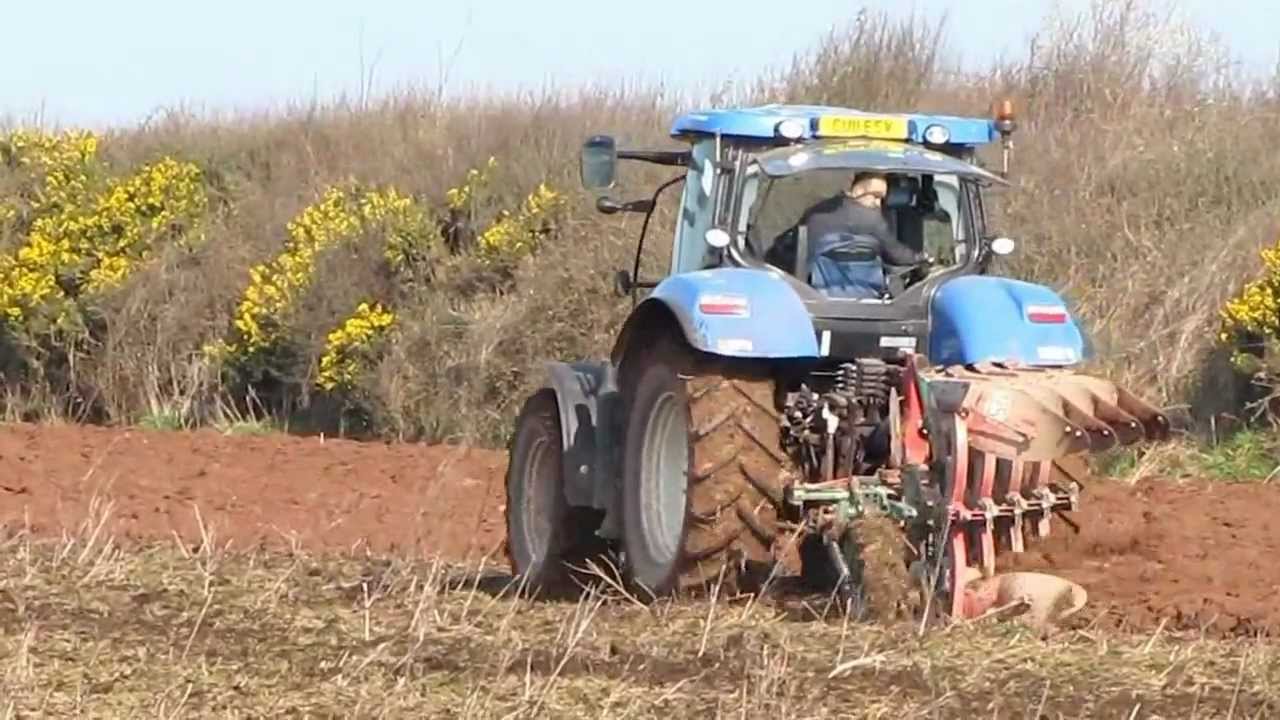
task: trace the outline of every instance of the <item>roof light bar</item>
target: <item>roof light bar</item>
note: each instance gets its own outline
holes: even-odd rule
[[[943,145],[949,143],[951,134],[949,128],[944,125],[936,124],[931,124],[925,130],[923,136],[926,143],[937,145]]]

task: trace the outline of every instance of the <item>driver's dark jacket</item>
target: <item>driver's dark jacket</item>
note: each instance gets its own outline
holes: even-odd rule
[[[874,236],[879,241],[881,257],[887,264],[903,266],[915,265],[924,261],[926,256],[903,243],[893,234],[887,221],[880,210],[862,205],[842,193],[815,204],[807,211],[798,224],[806,225],[809,242],[815,244],[826,235],[832,233]]]

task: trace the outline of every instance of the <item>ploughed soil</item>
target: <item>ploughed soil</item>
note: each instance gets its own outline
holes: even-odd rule
[[[505,453],[458,447],[363,442],[284,435],[227,435],[211,430],[188,432],[72,426],[0,425],[0,525],[46,535],[79,528],[88,518],[106,516],[104,529],[123,542],[181,539],[190,546],[202,542],[202,526],[219,548],[288,547],[295,543],[307,551],[343,551],[406,552],[472,561],[486,554],[500,555],[506,526],[503,518]],[[89,513],[96,495],[98,513]]]
[[[1141,481],[1134,485],[1096,480],[1082,492],[1080,510],[1069,517],[1080,528],[1077,533],[1055,518],[1053,535],[1028,545],[1027,552],[1010,563],[1014,568],[1054,573],[1083,585],[1089,593],[1089,603],[1076,622],[1114,628],[1202,632],[1209,636],[1280,635],[1280,486],[1253,483]]]
[[[76,530],[89,518],[106,517],[104,528],[122,542],[182,539],[188,546],[200,543],[202,526],[220,548],[289,547],[293,542],[310,551],[369,550],[470,562],[485,556],[502,563],[505,452],[413,444],[388,444],[287,436],[226,436],[214,431],[179,432],[70,426],[0,425],[0,526],[46,536]],[[1053,536],[1028,544],[1028,553],[1010,558],[1013,567],[1054,573],[1081,583],[1089,591],[1089,605],[1072,623],[1142,631],[1202,631],[1213,636],[1280,633],[1280,487],[1257,484],[1094,481],[1084,490],[1081,510],[1070,517],[1080,532],[1055,519]]]

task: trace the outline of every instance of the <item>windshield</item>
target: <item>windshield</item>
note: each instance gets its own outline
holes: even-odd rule
[[[854,203],[848,194],[859,171],[850,169],[816,169],[778,177],[765,176],[757,172],[745,183],[743,202],[745,211],[742,217],[747,253],[787,271],[801,276],[805,269],[797,266],[798,227],[807,223],[813,213],[837,214]],[[885,177],[887,189],[877,211],[890,237],[906,248],[934,259],[934,267],[961,265],[968,259],[970,220],[961,190],[961,179],[952,174],[888,173]]]
[[[978,220],[972,216],[973,183],[1008,184],[1002,178],[955,155],[901,142],[870,140],[840,140],[777,147],[754,155],[743,179],[741,208],[737,229],[745,253],[785,271],[829,295],[887,300],[930,275],[970,262]]]

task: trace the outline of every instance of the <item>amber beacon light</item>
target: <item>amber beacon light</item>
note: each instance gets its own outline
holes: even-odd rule
[[[993,104],[992,111],[995,127],[1001,136],[1002,146],[1002,174],[1007,176],[1009,172],[1010,156],[1013,148],[1012,135],[1016,127],[1015,118],[1012,100],[1006,98]]]

